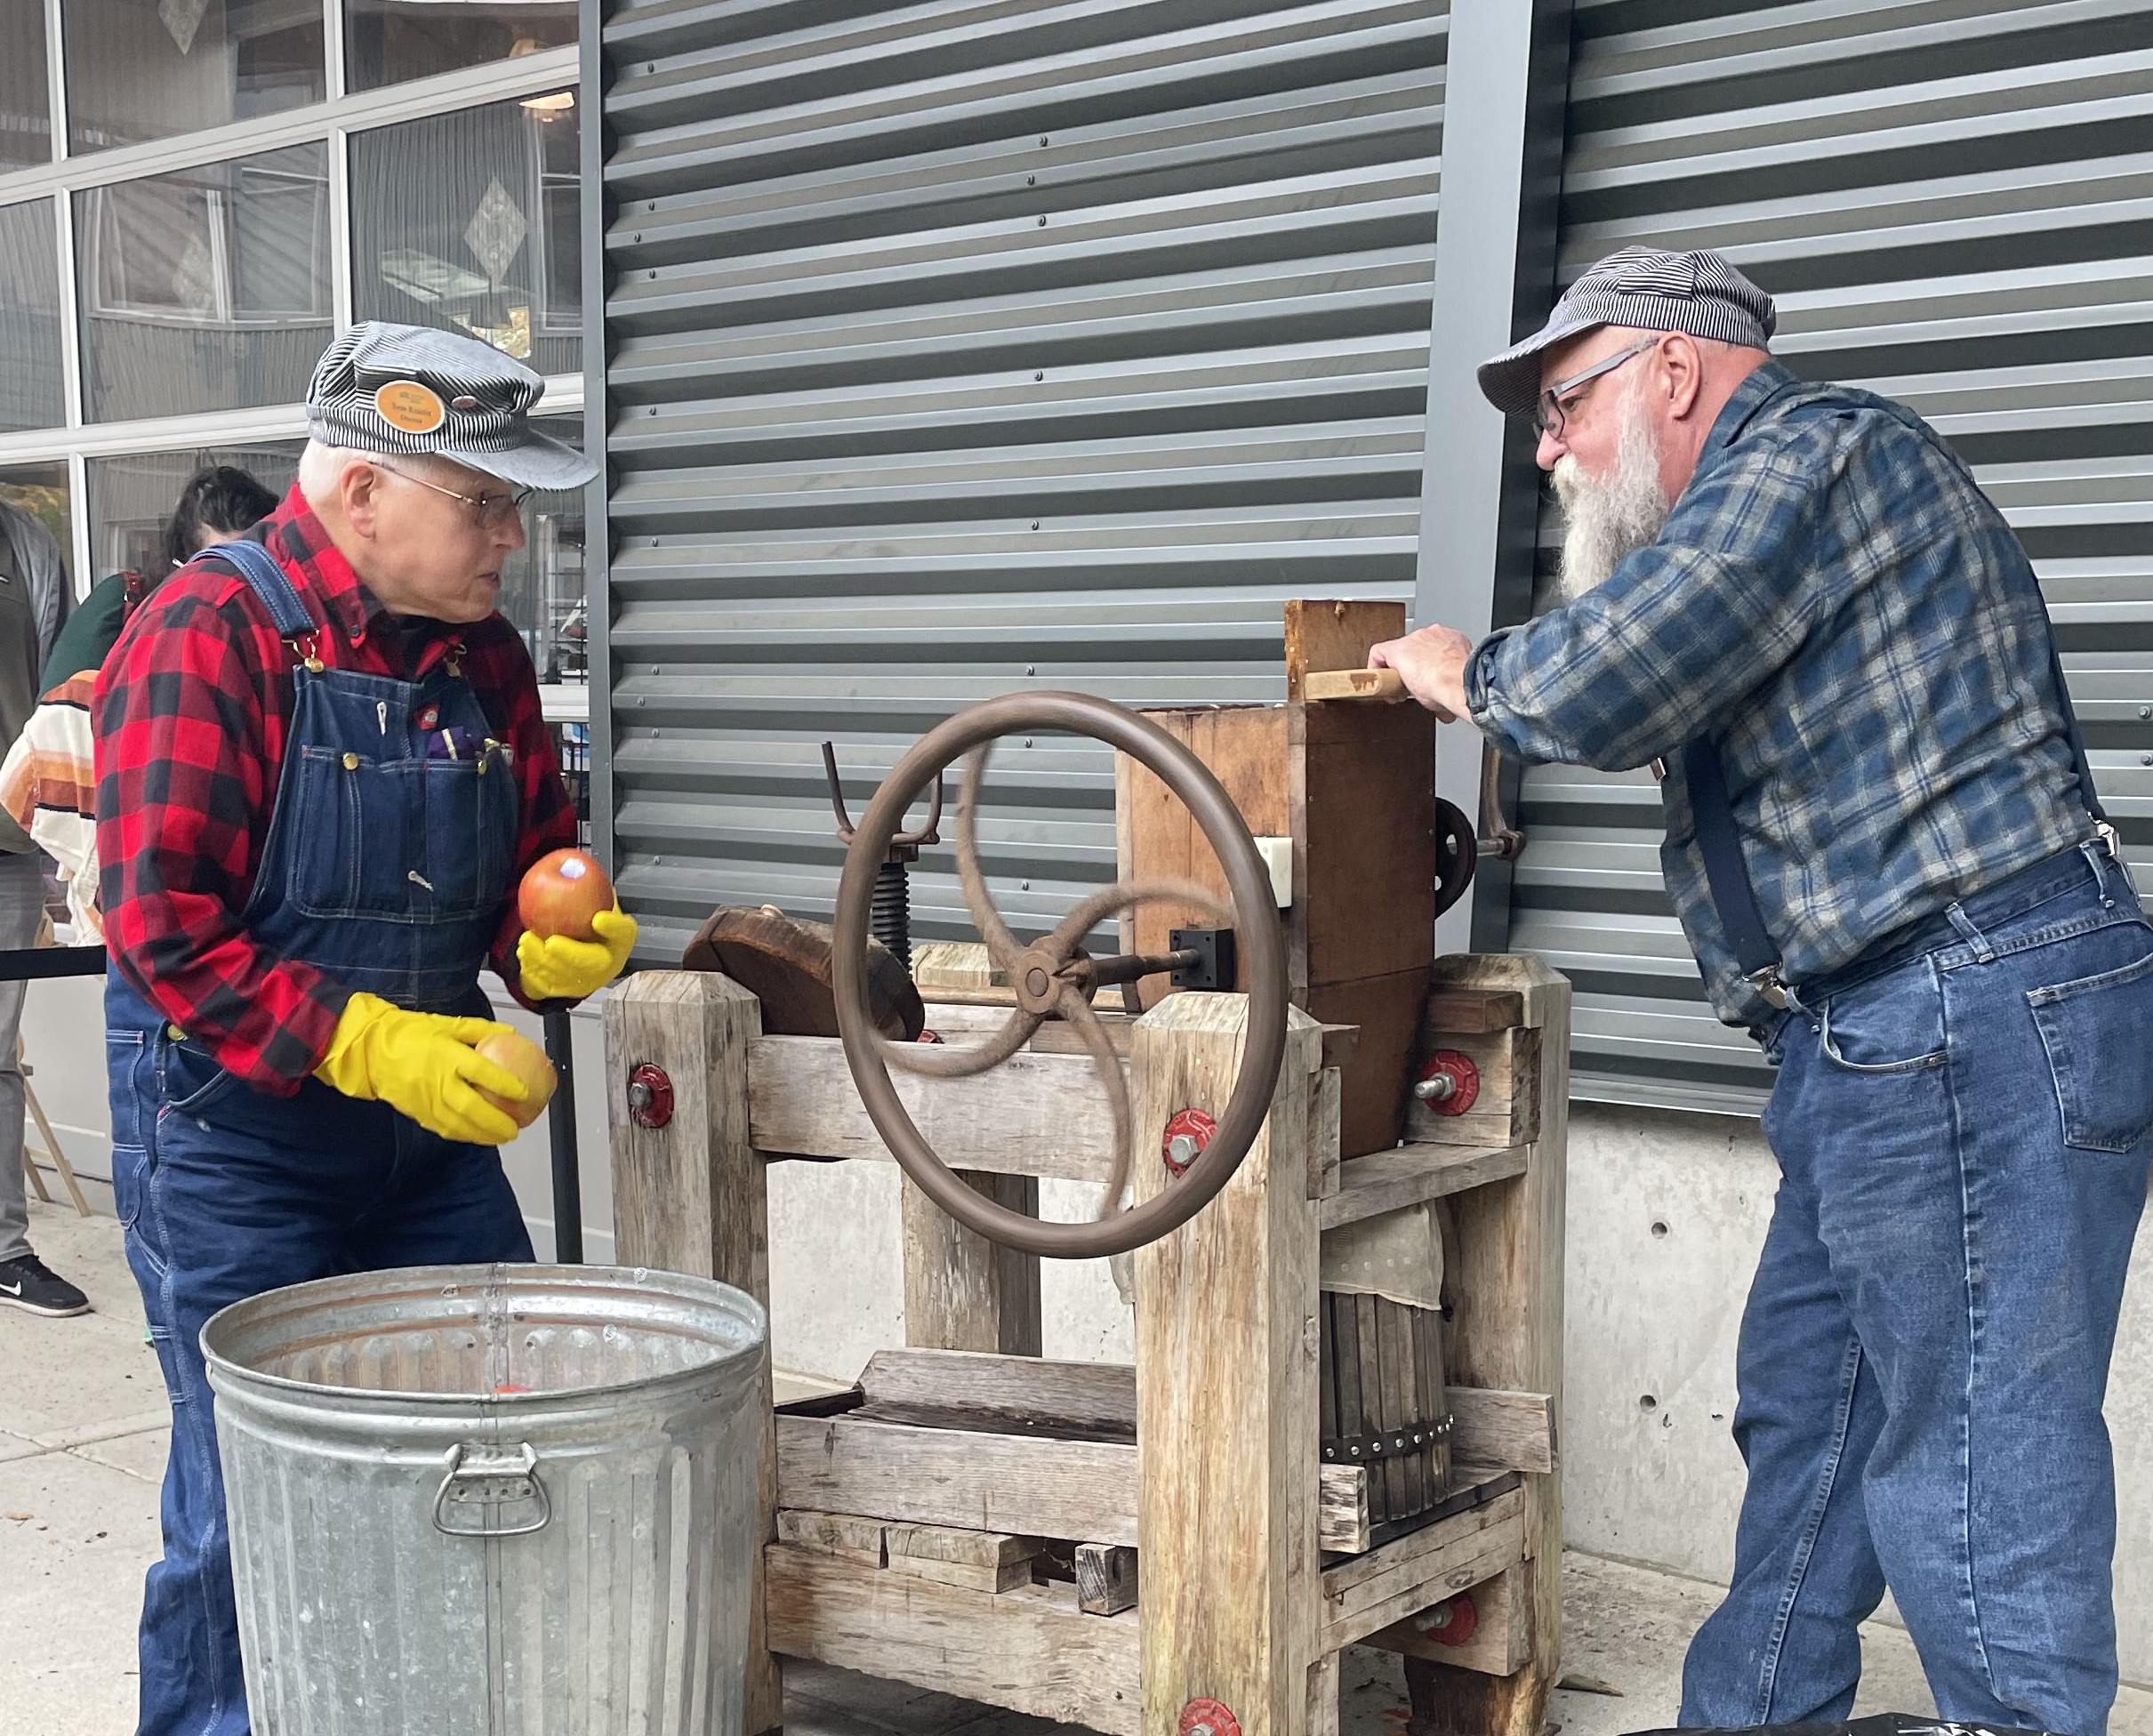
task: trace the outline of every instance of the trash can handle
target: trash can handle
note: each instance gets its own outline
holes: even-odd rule
[[[445,1456],[447,1468],[433,1505],[433,1524],[446,1536],[502,1538],[527,1535],[544,1529],[551,1516],[550,1497],[536,1472],[538,1454],[527,1442],[514,1449],[462,1443],[448,1449]],[[534,1500],[538,1509],[535,1519],[510,1527],[488,1524],[483,1513],[476,1525],[451,1524],[449,1518],[452,1509]]]

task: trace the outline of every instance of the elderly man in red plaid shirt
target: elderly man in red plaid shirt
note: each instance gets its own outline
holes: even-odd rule
[[[526,867],[576,836],[525,643],[496,610],[503,563],[525,542],[518,508],[530,489],[581,486],[598,467],[528,427],[540,377],[479,342],[419,328],[366,324],[344,334],[321,360],[309,396],[311,438],[290,497],[244,538],[206,552],[163,585],[133,619],[98,680],[98,835],[110,968],[107,999],[116,1196],[174,1414],[163,1506],[165,1557],[149,1571],[141,1638],[141,1732],[232,1736],[247,1729],[218,1452],[197,1333],[211,1313],[268,1289],[348,1272],[438,1262],[529,1260],[532,1248],[494,1146],[516,1129],[494,1098],[521,1100],[525,1088],[474,1049],[497,1031],[478,973],[489,962],[524,1004],[588,995],[620,971],[634,938],[634,922],[615,911],[589,943],[521,933],[512,895]]]

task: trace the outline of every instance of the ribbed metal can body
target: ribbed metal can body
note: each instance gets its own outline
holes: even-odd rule
[[[742,1291],[684,1274],[591,1266],[427,1266],[357,1274],[276,1290],[221,1310],[202,1330],[217,1417],[250,1715],[260,1736],[735,1736],[742,1729],[761,1408],[767,1386],[765,1312]]]

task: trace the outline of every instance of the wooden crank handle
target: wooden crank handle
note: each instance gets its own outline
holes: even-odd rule
[[[1365,669],[1312,671],[1302,677],[1301,695],[1307,701],[1361,700],[1394,702],[1409,697],[1403,680],[1394,669]]]

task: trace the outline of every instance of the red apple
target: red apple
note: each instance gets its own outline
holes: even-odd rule
[[[519,1033],[510,1031],[490,1035],[476,1045],[476,1053],[504,1068],[526,1087],[527,1095],[521,1102],[513,1102],[480,1089],[478,1095],[509,1114],[519,1127],[528,1127],[543,1113],[557,1086],[556,1069],[542,1049]]]
[[[593,939],[592,918],[615,907],[616,892],[608,876],[596,858],[582,849],[566,848],[549,853],[534,864],[522,879],[518,897],[518,915],[525,928],[542,938],[558,935],[578,940]]]

